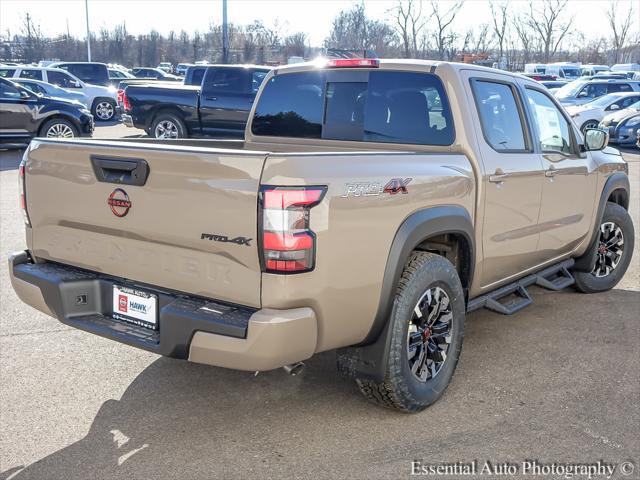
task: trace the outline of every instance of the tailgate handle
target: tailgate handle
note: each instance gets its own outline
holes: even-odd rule
[[[149,174],[149,167],[147,162],[143,159],[113,158],[97,156],[91,156],[91,161],[95,175],[99,182],[138,186],[144,186]]]

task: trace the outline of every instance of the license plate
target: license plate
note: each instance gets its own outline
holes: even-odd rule
[[[157,329],[157,296],[150,293],[130,288],[113,285],[113,318],[135,324],[146,328]]]

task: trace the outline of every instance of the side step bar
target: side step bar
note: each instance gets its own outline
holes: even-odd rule
[[[521,279],[482,296],[470,300],[467,305],[467,313],[482,308],[506,315],[511,315],[534,303],[526,288],[532,285],[536,285],[543,288],[554,291],[559,291],[573,284],[576,281],[569,270],[575,263],[574,259],[569,259],[541,271],[527,276]]]

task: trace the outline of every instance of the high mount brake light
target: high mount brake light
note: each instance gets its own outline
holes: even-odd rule
[[[326,65],[327,68],[347,68],[351,67],[368,68],[378,68],[380,63],[378,59],[333,59],[328,61]]]
[[[261,256],[265,271],[271,273],[298,273],[313,270],[315,262],[315,246],[316,238],[315,234],[309,227],[310,210],[321,201],[326,191],[326,186],[300,187],[275,187],[270,186],[262,188],[261,195],[262,216],[261,237]]]
[[[18,180],[20,203],[20,207],[23,217],[24,223],[28,226],[30,225],[30,221],[27,210],[26,189],[25,180],[25,162],[24,157],[19,166],[19,171]]]

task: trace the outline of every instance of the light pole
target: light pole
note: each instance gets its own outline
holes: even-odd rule
[[[89,21],[88,4],[88,0],[85,0],[86,25],[86,31],[87,53],[87,58],[90,63],[91,61],[91,57],[90,36]]]
[[[228,35],[227,12],[227,0],[223,0],[223,15],[222,32],[223,54],[222,63],[227,64],[229,59],[228,58],[229,54]]]

